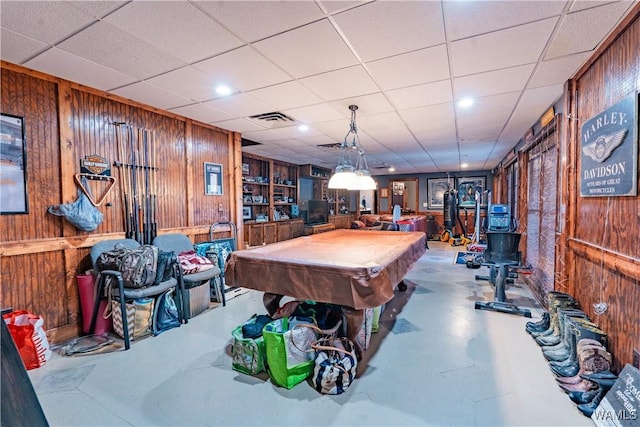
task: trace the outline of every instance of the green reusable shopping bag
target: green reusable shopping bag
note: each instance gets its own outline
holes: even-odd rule
[[[295,326],[299,324],[308,324],[310,323],[293,318],[284,317],[273,321],[266,324],[263,330],[263,335],[265,346],[268,373],[273,383],[279,386],[290,389],[309,377],[313,373],[315,352],[310,346],[317,338],[316,332],[312,329],[302,326]]]
[[[257,338],[245,338],[242,331],[243,325],[240,325],[232,331],[233,340],[232,351],[232,368],[237,371],[250,375],[255,375],[263,371],[265,367],[265,357],[264,338],[261,336]],[[246,322],[255,323],[255,317]]]

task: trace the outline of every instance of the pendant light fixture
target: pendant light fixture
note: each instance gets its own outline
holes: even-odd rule
[[[356,110],[359,108],[355,105],[350,105],[351,116],[350,127],[340,147],[340,159],[333,175],[330,179],[327,188],[334,189],[361,190],[372,190],[376,188],[376,184],[369,171],[364,151],[360,143],[357,131],[356,120]],[[357,156],[354,167],[353,160],[353,156]]]

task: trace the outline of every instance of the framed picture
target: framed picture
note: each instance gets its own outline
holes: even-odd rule
[[[482,197],[486,184],[486,177],[462,177],[458,179],[458,205],[464,207],[475,207],[475,195],[478,191]]]
[[[249,173],[249,164],[245,163],[242,163],[242,174],[244,175],[248,175]]]
[[[26,171],[26,158],[25,129],[24,118],[2,113],[0,115],[0,164],[2,178],[0,181],[0,209],[2,214],[24,214],[28,213],[27,178]]]
[[[246,206],[242,208],[242,218],[245,219],[251,219],[252,215],[251,208],[252,207]]]
[[[435,178],[431,179],[428,179],[428,209],[444,209],[444,193],[449,190],[455,188],[454,179],[452,178]]]
[[[209,163],[204,162],[204,173],[205,191],[205,195],[223,195],[223,167],[221,164]]]
[[[388,198],[388,188],[386,187],[381,187],[380,190],[380,198]]]
[[[263,203],[264,201],[263,196],[261,195],[253,195],[252,198],[252,202],[255,203]]]

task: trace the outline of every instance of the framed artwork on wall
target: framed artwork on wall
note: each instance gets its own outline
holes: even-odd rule
[[[475,207],[475,195],[477,191],[482,196],[486,186],[486,177],[462,177],[458,179],[458,205],[462,207]]]
[[[387,187],[384,187],[380,188],[380,198],[388,198],[388,189]]]
[[[433,178],[428,180],[428,209],[440,209],[444,208],[444,193],[450,189],[454,189],[455,186],[453,178]]]
[[[28,204],[26,162],[25,127],[24,118],[3,113],[0,113],[0,167],[2,170],[2,178],[0,181],[0,209],[2,214],[24,214],[28,213]]]
[[[222,176],[223,167],[221,164],[209,163],[204,162],[204,167],[205,195],[223,195],[223,174]]]
[[[251,208],[252,207],[246,206],[242,208],[242,218],[245,219],[251,219],[252,215]]]

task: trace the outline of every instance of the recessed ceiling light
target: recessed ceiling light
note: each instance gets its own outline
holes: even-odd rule
[[[309,128],[306,124],[302,124],[298,126],[298,130],[302,132],[306,132],[310,129]]]
[[[461,166],[461,168],[467,168],[469,165],[467,163],[463,163],[459,166]]]
[[[391,166],[388,168],[389,173],[390,172],[394,172],[395,171],[395,167]]]
[[[458,102],[458,106],[462,107],[463,108],[467,108],[473,105],[474,103],[474,102],[473,98],[467,97],[465,97]]]
[[[224,96],[231,94],[232,91],[230,87],[225,85],[220,85],[215,88],[217,94]]]

